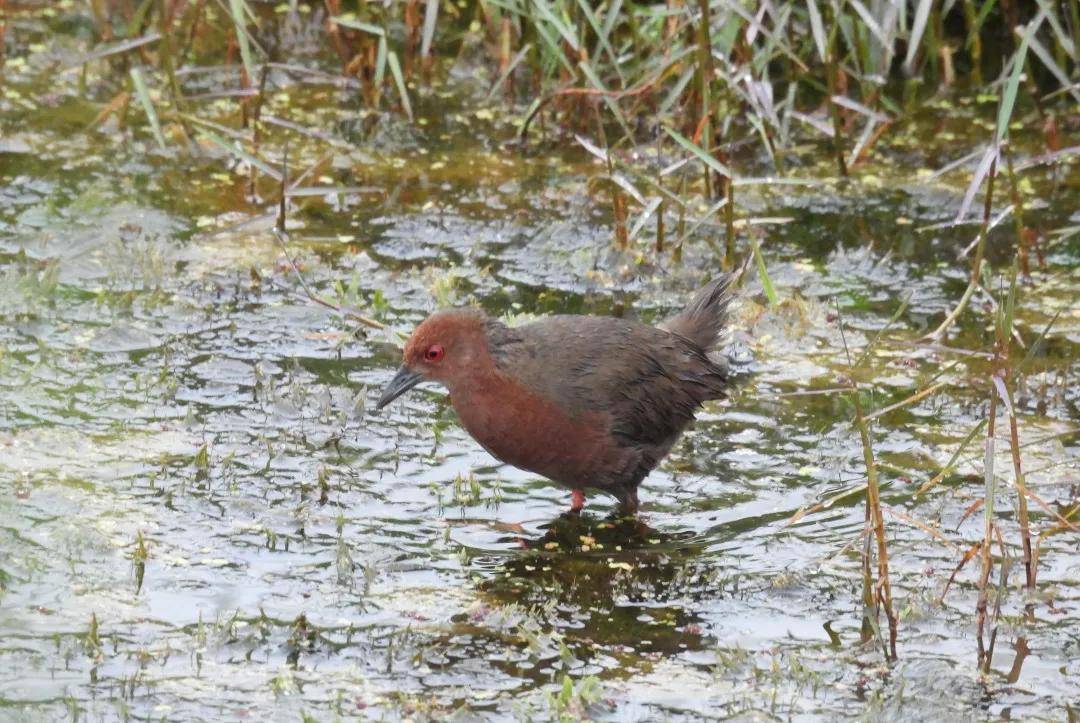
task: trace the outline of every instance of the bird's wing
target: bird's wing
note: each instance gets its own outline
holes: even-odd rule
[[[610,432],[620,446],[642,448],[665,448],[691,420],[701,401],[721,396],[725,376],[723,368],[711,362],[702,350],[680,335],[638,323],[608,317],[556,316],[509,331],[512,336],[494,350],[498,365],[522,385],[548,399],[573,417],[597,412],[611,420]]]

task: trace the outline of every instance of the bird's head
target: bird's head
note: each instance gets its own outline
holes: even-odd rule
[[[423,381],[437,381],[452,389],[458,382],[466,379],[491,361],[485,329],[487,318],[482,312],[474,310],[451,310],[434,313],[417,326],[404,346],[403,364],[384,390],[375,407],[380,409]]]

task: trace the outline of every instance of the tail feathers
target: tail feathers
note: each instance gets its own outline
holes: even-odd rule
[[[680,335],[690,340],[704,351],[709,351],[715,346],[726,324],[728,307],[733,295],[732,290],[735,274],[725,274],[713,280],[700,289],[688,305],[679,313],[659,326],[664,329]]]

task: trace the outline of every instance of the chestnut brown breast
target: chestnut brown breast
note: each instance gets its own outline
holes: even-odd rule
[[[504,462],[536,473],[572,488],[596,487],[607,488],[614,486],[639,463],[639,454],[616,443],[610,432],[612,426],[610,416],[596,412],[573,415],[496,370],[490,371],[451,391],[452,403],[464,427],[489,453]]]

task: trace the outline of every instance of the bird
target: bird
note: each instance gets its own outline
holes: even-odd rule
[[[441,383],[448,391],[452,406],[465,430],[496,459],[559,483],[572,491],[571,513],[581,513],[588,489],[614,496],[622,513],[633,516],[639,509],[638,486],[672,448],[704,402],[724,397],[729,378],[728,360],[716,350],[726,325],[735,274],[724,274],[704,285],[680,312],[656,326],[610,316],[554,315],[520,326],[510,326],[472,307],[435,311],[415,328],[404,346],[402,364],[377,401],[377,411],[424,381]]]

